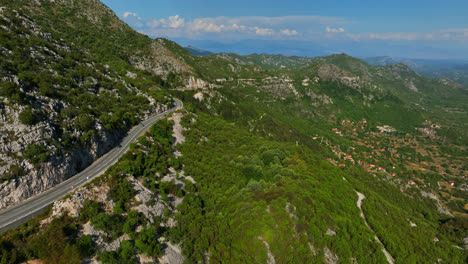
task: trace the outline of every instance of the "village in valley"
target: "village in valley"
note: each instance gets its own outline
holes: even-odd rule
[[[467,180],[468,170],[468,161],[466,156],[443,152],[443,138],[437,135],[437,130],[441,129],[440,125],[426,119],[421,128],[416,128],[414,134],[400,132],[391,126],[386,125],[371,127],[366,120],[362,119],[361,121],[355,122],[347,120],[342,120],[333,128],[329,137],[316,135],[313,139],[328,147],[335,157],[327,159],[334,165],[345,169],[351,166],[357,166],[374,175],[399,186],[402,193],[411,188],[420,189],[423,194],[429,193],[432,198],[437,198],[444,207],[454,214],[468,215],[468,200],[467,196],[468,188]],[[459,147],[462,154],[467,149]]]

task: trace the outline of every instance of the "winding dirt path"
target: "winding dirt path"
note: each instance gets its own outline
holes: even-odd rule
[[[377,242],[382,246],[382,250],[386,257],[388,262],[391,264],[394,264],[394,260],[383,244],[375,233],[375,232],[370,226],[368,223],[361,207],[362,203],[362,200],[366,198],[362,193],[356,191],[357,195],[358,193],[358,198],[357,205],[360,211],[360,215],[364,220],[367,227],[374,233],[375,237],[374,237]]]

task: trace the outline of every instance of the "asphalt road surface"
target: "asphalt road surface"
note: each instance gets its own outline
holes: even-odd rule
[[[153,124],[162,119],[172,112],[183,108],[183,104],[179,99],[174,99],[176,105],[166,112],[153,116],[132,128],[118,146],[114,148],[94,162],[84,170],[61,183],[37,195],[31,197],[20,203],[2,210],[0,210],[0,234],[5,232],[10,229],[14,228],[37,216],[56,200],[64,196],[75,189],[91,181],[102,174],[118,160],[129,148],[130,143],[134,142],[138,136],[147,131]]]

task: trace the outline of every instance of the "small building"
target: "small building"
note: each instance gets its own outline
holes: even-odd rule
[[[410,180],[409,179],[408,184],[412,185],[416,185],[416,183],[414,181]]]
[[[396,176],[396,173],[391,173],[391,176]]]
[[[455,182],[456,181],[449,181],[450,185],[453,186],[454,186]]]
[[[375,164],[370,164],[370,167],[373,168],[375,167]]]
[[[339,167],[343,167],[347,165],[343,163],[341,163],[340,162]]]

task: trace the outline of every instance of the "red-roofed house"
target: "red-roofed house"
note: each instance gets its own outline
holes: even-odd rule
[[[449,181],[450,185],[453,186],[454,186],[455,181],[454,183],[454,181]]]
[[[416,185],[416,183],[414,181],[410,180],[409,179],[408,184],[412,185]]]
[[[370,164],[370,167],[373,168],[376,166],[374,164]]]
[[[339,167],[343,167],[347,165],[343,163],[341,163],[340,162]]]

